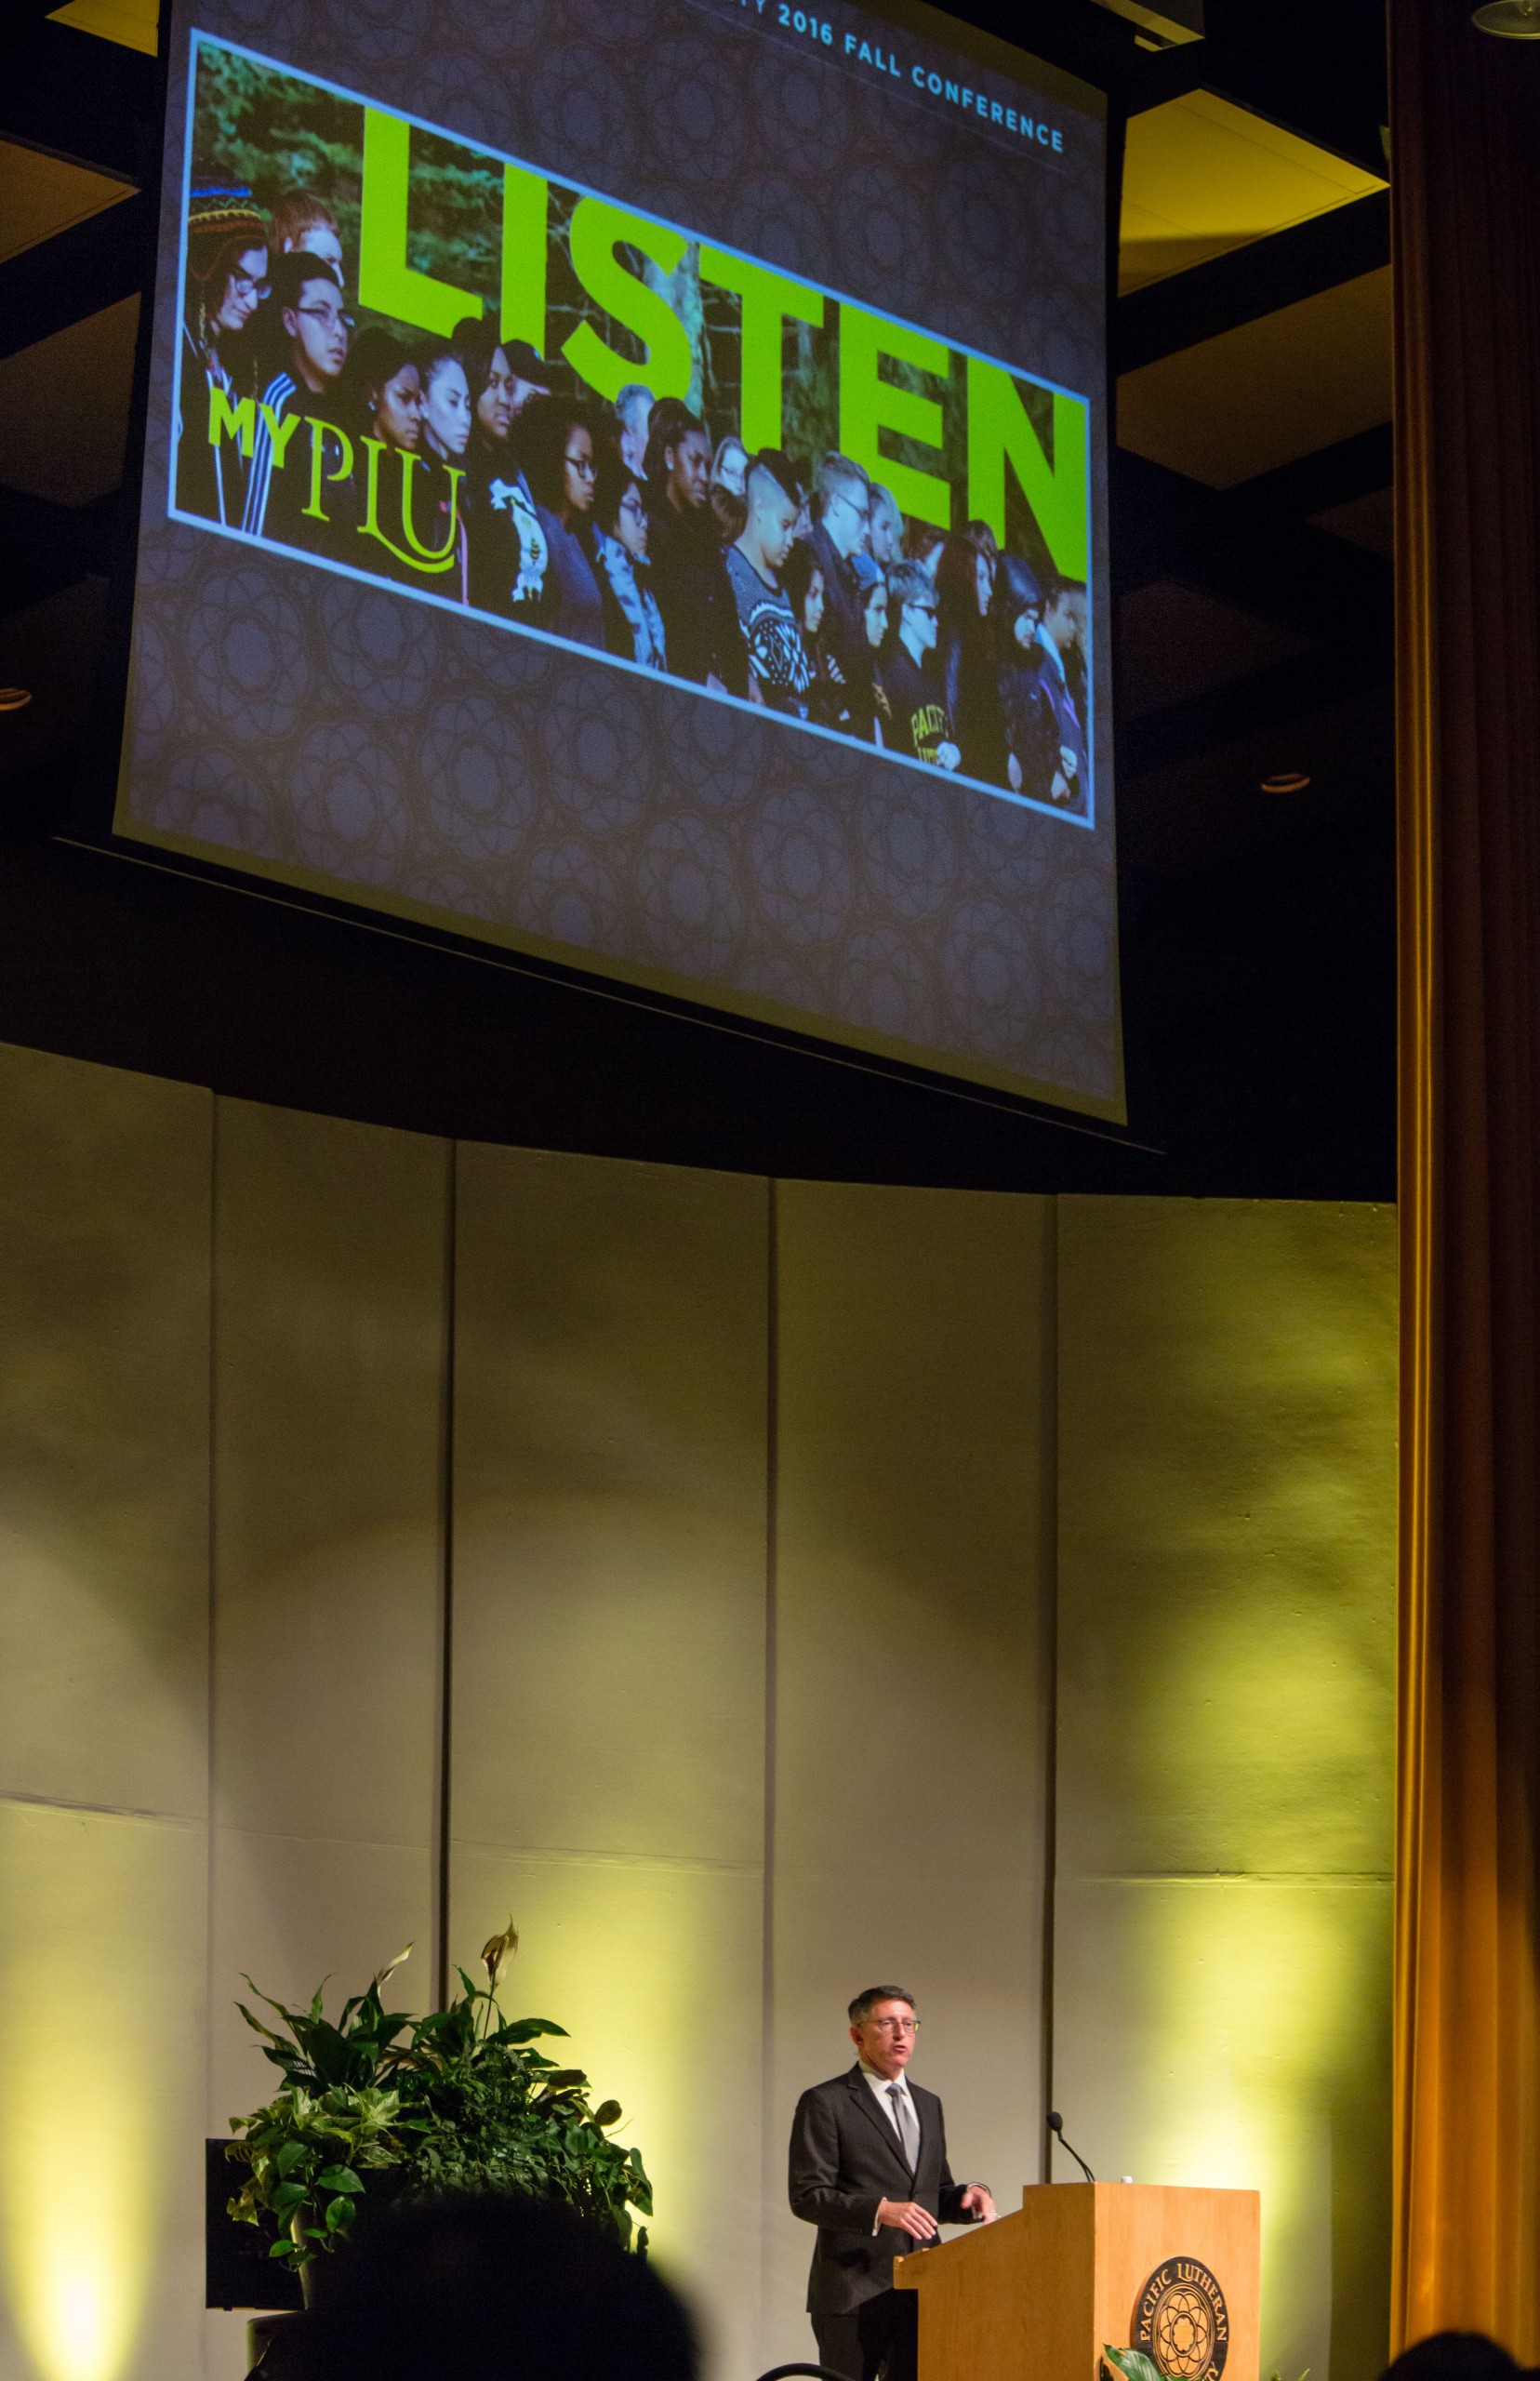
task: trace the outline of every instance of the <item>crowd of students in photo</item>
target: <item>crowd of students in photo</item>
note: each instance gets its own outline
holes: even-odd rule
[[[712,436],[684,404],[632,383],[601,406],[531,347],[470,317],[447,338],[412,345],[381,326],[353,333],[341,238],[333,214],[312,193],[290,193],[264,217],[244,189],[197,188],[191,198],[176,486],[179,510],[442,594],[490,613],[1055,805],[1083,811],[1089,803],[1085,591],[1081,582],[1041,577],[976,520],[953,535],[903,516],[891,492],[848,457],[829,452],[808,475],[783,453]],[[228,432],[236,406],[251,399],[248,440]]]

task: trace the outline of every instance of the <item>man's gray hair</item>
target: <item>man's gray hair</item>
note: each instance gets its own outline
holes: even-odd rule
[[[881,1985],[864,1989],[849,2005],[848,2015],[852,2026],[866,2022],[874,2007],[883,2002],[892,2000],[904,2002],[913,2013],[916,2004],[912,1994],[903,1987],[895,1985]]]
[[[816,510],[820,520],[836,496],[854,486],[865,491],[870,486],[869,475],[862,466],[840,453],[834,452],[825,456],[818,467],[816,478]]]
[[[650,410],[655,403],[653,392],[645,385],[639,383],[630,383],[622,387],[614,401],[615,413],[624,421],[630,408],[639,401]]]

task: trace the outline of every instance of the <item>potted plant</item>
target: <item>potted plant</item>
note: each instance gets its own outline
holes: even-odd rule
[[[231,2158],[247,2170],[228,2213],[245,2223],[274,2219],[279,2236],[269,2255],[299,2270],[308,2304],[315,2262],[346,2241],[364,2199],[426,2197],[448,2189],[558,2199],[644,2255],[647,2233],[633,2230],[632,2210],[650,2216],[653,2198],[640,2152],[610,2138],[623,2113],[614,2099],[591,2108],[583,2070],[561,2067],[532,2045],[565,2029],[542,2018],[504,2019],[497,1996],[500,1973],[518,1947],[512,1922],[483,1949],[484,1986],[458,1969],[461,1989],[445,2008],[421,2015],[385,2008],[381,1993],[410,1946],[328,2020],[319,1989],[306,2010],[289,2009],[247,1984],[279,2026],[237,2004],[284,2078],[282,2090],[265,2106],[232,2122]]]

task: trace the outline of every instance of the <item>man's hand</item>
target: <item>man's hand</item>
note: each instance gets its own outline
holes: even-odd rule
[[[988,2222],[995,2220],[996,2213],[991,2194],[987,2186],[974,2184],[966,2187],[962,2193],[961,2204],[975,2221]]]
[[[877,2218],[880,2227],[890,2227],[903,2230],[918,2242],[924,2243],[936,2238],[938,2230],[936,2221],[922,2204],[911,2201],[896,2202],[883,2198],[879,2204]]]

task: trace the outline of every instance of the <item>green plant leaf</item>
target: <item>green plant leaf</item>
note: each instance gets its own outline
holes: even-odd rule
[[[338,2193],[361,2193],[365,2187],[358,2175],[347,2167],[333,2165],[323,2170],[315,2179],[317,2188]]]
[[[1144,2352],[1132,2348],[1122,2349],[1104,2344],[1104,2356],[1116,2371],[1124,2376],[1124,2381],[1167,2381],[1160,2367]]]
[[[280,2259],[293,2256],[293,2243],[285,2239],[272,2243],[270,2247],[268,2254],[270,2259]]]

